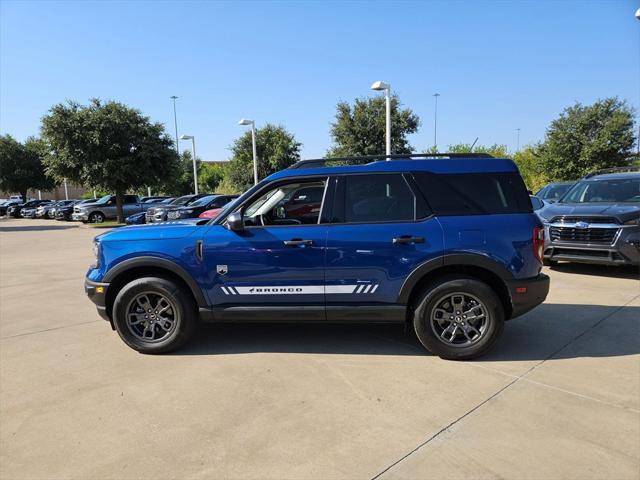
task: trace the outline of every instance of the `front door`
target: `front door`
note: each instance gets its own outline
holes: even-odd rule
[[[327,313],[327,320],[404,321],[405,307],[398,304],[398,296],[403,283],[412,271],[421,264],[442,255],[443,247],[442,229],[437,219],[430,217],[425,201],[413,188],[410,179],[401,174],[346,175],[338,178],[338,185],[327,242],[326,268],[325,272]]]
[[[213,225],[205,236],[203,256],[210,281],[209,296],[216,318],[223,320],[325,320],[324,303],[324,256],[328,226],[320,223],[322,195],[310,195],[311,191],[324,192],[327,181],[324,177],[317,179],[288,181],[258,193],[242,207],[245,229],[241,232],[233,232],[221,225]],[[293,200],[297,209],[288,208]]]

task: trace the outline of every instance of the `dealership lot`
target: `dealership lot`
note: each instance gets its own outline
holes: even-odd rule
[[[546,304],[507,324],[502,339],[490,355],[474,362],[450,362],[428,355],[410,333],[396,326],[210,325],[203,327],[195,342],[169,356],[143,356],[129,349],[98,315],[82,289],[83,274],[91,261],[91,238],[101,231],[64,222],[32,220],[0,220],[0,478],[376,478],[589,478],[634,479],[640,476],[640,286],[636,271],[565,264],[548,271],[553,283]]]

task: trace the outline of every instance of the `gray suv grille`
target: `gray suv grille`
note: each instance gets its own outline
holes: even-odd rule
[[[619,223],[617,219],[612,217],[602,217],[604,216],[597,217],[575,216],[557,216],[552,219],[551,223],[570,223],[585,222],[591,224],[617,224]]]
[[[612,244],[619,228],[580,228],[572,227],[550,226],[550,237],[552,241],[574,242],[585,243]]]

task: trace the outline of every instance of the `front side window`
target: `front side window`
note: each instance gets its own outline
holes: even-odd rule
[[[403,176],[398,174],[372,175],[347,175],[343,177],[344,187],[344,213],[337,217],[346,223],[379,222],[406,221],[412,221],[416,219],[416,198]]]
[[[269,190],[253,201],[244,209],[243,217],[246,226],[289,225],[318,224],[326,182],[325,178],[317,181],[303,182],[299,181],[280,185]]]

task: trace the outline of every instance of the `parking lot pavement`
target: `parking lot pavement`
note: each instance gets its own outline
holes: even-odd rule
[[[207,325],[189,346],[169,356],[143,356],[127,348],[97,313],[82,291],[82,278],[91,258],[91,239],[98,231],[66,223],[32,220],[0,220],[0,479],[43,478],[257,478],[264,479],[397,478],[640,479],[640,285],[636,271],[564,264],[548,271],[553,281],[548,302],[521,318],[508,323],[501,341],[490,355],[474,362],[449,362],[426,354],[411,334],[396,326]]]

